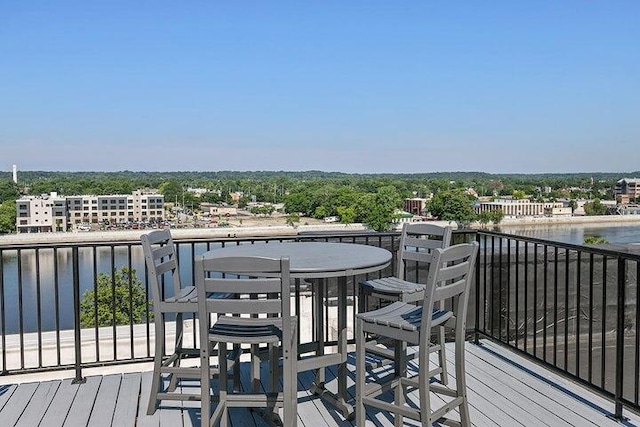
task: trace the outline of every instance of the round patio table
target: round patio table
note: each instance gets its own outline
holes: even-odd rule
[[[313,321],[318,343],[315,356],[299,360],[298,371],[316,370],[316,379],[313,391],[342,411],[344,417],[352,417],[354,408],[346,402],[347,398],[347,292],[348,282],[355,276],[379,271],[390,265],[393,253],[385,249],[367,245],[347,243],[319,242],[269,242],[228,246],[211,250],[202,255],[206,258],[218,258],[242,256],[254,256],[276,258],[288,256],[290,260],[290,276],[295,279],[338,278],[338,304],[337,308],[338,326],[338,352],[329,354],[324,354],[324,323],[322,305],[322,300],[324,281],[319,281],[316,302],[316,308]],[[338,394],[330,393],[325,387],[323,367],[338,365]]]

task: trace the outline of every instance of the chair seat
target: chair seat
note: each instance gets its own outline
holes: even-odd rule
[[[418,306],[401,302],[394,302],[394,303],[374,311],[357,314],[356,317],[367,323],[414,332],[419,330],[422,318],[422,306]],[[446,310],[434,309],[432,315],[432,327],[441,325],[453,316],[453,312]]]
[[[221,316],[209,330],[209,338],[211,341],[232,343],[279,343],[282,338],[282,318],[250,318],[227,316]]]
[[[396,277],[385,277],[387,278],[382,278],[364,281],[361,284],[364,289],[369,291],[390,296],[402,294],[416,294],[416,298],[422,299],[425,291],[425,285],[420,284],[400,279]],[[418,293],[423,296],[418,297]]]

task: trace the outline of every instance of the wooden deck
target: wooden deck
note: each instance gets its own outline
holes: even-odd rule
[[[473,426],[584,426],[591,427],[640,426],[640,417],[630,413],[624,413],[629,419],[621,424],[609,417],[614,404],[490,342],[484,342],[481,346],[467,344],[467,383]],[[0,427],[19,426],[30,427],[85,426],[200,426],[199,402],[175,402],[164,405],[152,416],[146,416],[145,411],[151,376],[150,372],[89,376],[84,384],[72,384],[70,379],[0,385]],[[347,421],[334,409],[306,391],[312,378],[311,371],[299,374],[299,425],[308,427],[325,426],[353,426],[352,422]],[[231,426],[267,426],[259,416],[246,410],[232,410]],[[371,410],[368,414],[368,426],[393,426],[393,418],[387,413]],[[327,378],[330,387],[336,381],[330,381],[334,373],[329,372]],[[354,396],[354,387],[352,382],[348,391]],[[409,421],[406,425],[417,425]]]

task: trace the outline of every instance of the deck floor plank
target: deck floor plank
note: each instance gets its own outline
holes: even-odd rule
[[[46,411],[41,423],[42,426],[62,426],[69,413],[71,407],[78,391],[80,384],[74,384],[72,379],[64,379],[61,383],[57,390],[56,394]]]
[[[141,379],[142,375],[139,373],[124,374],[121,384],[117,399],[116,407],[113,418],[113,426],[131,427],[135,426],[139,399],[140,395]]]
[[[613,403],[590,391],[536,364],[497,345],[487,341],[480,346],[470,346],[468,359],[477,356],[484,362],[484,366],[491,366],[491,371],[499,371],[503,376],[515,378],[521,382],[521,388],[528,390],[530,399],[538,398],[541,393],[543,400],[549,400],[555,403],[571,425],[580,426],[592,425],[604,427],[615,427],[621,425],[616,421],[610,418]],[[640,426],[640,418],[632,414],[624,414],[631,416]]]
[[[30,402],[38,387],[38,383],[27,383],[18,387],[12,395],[4,407],[1,414],[1,420],[8,425],[15,425],[25,410],[29,402]]]
[[[82,427],[87,425],[94,407],[100,384],[102,380],[103,376],[93,376],[86,378],[86,383],[79,384],[78,391],[69,411],[68,416],[65,421],[64,425],[67,427]]]
[[[109,375],[102,377],[95,402],[95,407],[91,412],[91,416],[89,420],[89,425],[97,427],[108,427],[112,425],[113,419],[115,412],[118,394],[122,380],[122,375]]]
[[[11,384],[9,385],[4,385],[0,386],[0,414],[8,401],[17,388],[17,384]]]
[[[614,405],[602,397],[494,343],[484,341],[480,346],[468,343],[466,347],[467,388],[472,422],[474,427],[516,426],[541,427],[591,426],[618,427],[619,423],[607,417]],[[106,426],[123,427],[200,427],[200,405],[198,401],[163,401],[153,416],[146,416],[147,400],[152,377],[151,372],[87,377],[86,384],[73,384],[71,379],[16,384],[0,387],[0,427],[6,427],[39,425],[48,427],[77,426],[101,427]],[[353,427],[355,423],[345,419],[336,409],[309,391],[314,378],[314,371],[306,371],[298,374],[298,419],[300,427]],[[265,427],[269,424],[253,411],[239,408],[232,410],[231,427]],[[393,427],[393,415],[368,407],[367,414],[367,426]],[[355,393],[353,358],[351,354],[348,360],[349,373],[347,388],[351,404]],[[334,391],[337,386],[336,368],[326,369],[326,388]],[[250,386],[249,363],[242,363],[241,377],[243,389]],[[452,347],[448,352],[449,382],[455,384],[455,372],[452,365],[454,354]],[[624,426],[640,426],[640,416],[626,411],[629,419],[624,422]],[[194,384],[183,382],[181,386],[197,392],[199,385],[194,380]],[[407,397],[410,403],[415,404],[418,392],[414,391]],[[417,426],[415,421],[405,420],[406,426]],[[459,419],[459,414],[455,411],[449,415],[454,419]],[[391,366],[376,368],[382,371]]]
[[[39,385],[21,416],[16,424],[16,427],[31,427],[39,425],[47,410],[54,398],[61,383],[60,380],[42,382]]]

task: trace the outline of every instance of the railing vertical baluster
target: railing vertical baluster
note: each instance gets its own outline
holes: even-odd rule
[[[543,343],[543,361],[546,362],[547,360],[547,338],[548,316],[547,317],[548,309],[548,245],[545,244],[543,247],[544,252],[543,257],[543,337],[542,335]]]
[[[590,252],[589,280],[589,302],[588,315],[589,319],[588,332],[588,382],[591,383],[593,375],[593,318],[594,296],[594,254]]]
[[[131,244],[126,246],[127,250],[127,263],[129,270],[128,290],[129,294],[129,322],[130,344],[130,357],[131,359],[135,358],[134,339],[134,326],[133,328],[134,320],[133,315],[134,311],[133,304],[133,268],[132,263]]]
[[[606,254],[603,258],[602,287],[602,309],[601,332],[601,356],[600,371],[601,375],[600,382],[600,387],[604,388],[606,379],[605,375],[606,369],[606,327],[607,305],[607,257]]]
[[[554,311],[553,342],[553,366],[557,367],[558,365],[557,357],[558,349],[558,291],[559,271],[558,273],[559,266],[559,262],[558,258],[559,254],[559,248],[556,246],[554,249]]]
[[[74,304],[73,308],[74,312],[74,334],[75,364],[75,378],[72,383],[84,383],[85,381],[82,375],[81,327],[80,324],[80,285],[79,262],[78,246],[74,246],[72,249],[73,281],[73,294]]]
[[[575,333],[575,341],[576,345],[575,354],[575,372],[576,376],[581,377],[580,372],[580,341],[581,325],[580,320],[581,310],[581,258],[582,252],[577,250],[576,284],[576,300]]]
[[[498,337],[502,342],[502,330],[503,294],[503,273],[502,275],[503,267],[503,250],[502,246],[503,244],[503,240],[500,236],[498,246],[499,258],[498,265],[499,269],[498,276],[499,287],[498,292],[499,296],[498,307]]]
[[[475,283],[475,324],[474,343],[479,344],[480,317],[480,265],[480,261],[476,262]],[[486,248],[481,245],[480,244],[481,239],[480,235],[476,235],[476,240],[486,253]]]
[[[96,361],[101,361],[100,341],[99,328],[100,326],[98,316],[98,299],[99,301],[98,292],[98,275],[97,268],[98,264],[97,255],[97,247],[93,246],[91,249],[92,269],[92,273],[94,296],[94,327],[95,341],[94,343],[96,355]]]
[[[523,334],[524,336],[524,351],[528,353],[528,320],[529,304],[528,291],[529,287],[528,278],[528,268],[529,264],[528,259],[528,251],[529,245],[525,242],[524,251],[524,266],[523,264],[524,272],[524,326]]]
[[[4,375],[8,372],[7,366],[7,362],[6,333],[6,322],[5,299],[4,276],[4,251],[0,249],[0,330],[2,334],[1,340],[2,348],[2,367],[1,374]]]
[[[56,365],[61,365],[61,350],[60,317],[60,309],[59,286],[59,278],[58,255],[58,248],[54,246],[53,253],[54,295],[55,317],[55,323],[56,345]],[[2,270],[0,267],[0,271]]]
[[[490,286],[491,291],[490,306],[490,326],[491,336],[495,338],[496,334],[495,332],[496,328],[495,316],[496,308],[495,293],[496,295],[495,274],[495,238],[493,235],[491,238],[491,263]]]
[[[565,274],[564,297],[564,362],[563,369],[568,372],[568,343],[569,327],[568,329],[569,321],[569,295],[570,263],[570,254],[569,249],[565,249]]]
[[[109,246],[110,252],[110,269],[111,273],[112,293],[112,334],[113,340],[112,344],[113,350],[113,356],[114,360],[117,360],[117,342],[116,301],[116,277],[115,254],[115,245]]]
[[[636,269],[636,286],[635,317],[635,361],[633,374],[634,382],[634,403],[637,405],[639,401],[640,377],[638,370],[640,366],[640,292],[638,292],[638,288],[640,276],[640,262],[635,261]]]
[[[511,313],[511,239],[507,239],[507,272],[506,291],[507,295],[506,302],[506,320],[505,318],[506,326],[506,331],[507,343],[510,343],[511,339],[511,329],[510,325]]]
[[[537,296],[538,280],[538,244],[534,242],[533,267],[533,323],[532,327],[533,339],[533,353],[534,357],[537,357],[537,323],[538,315],[537,310],[538,300]]]
[[[24,351],[25,347],[24,342],[24,330],[23,307],[23,287],[22,264],[22,250],[18,248],[17,255],[17,270],[18,302],[19,329],[20,345],[20,368],[25,370],[25,356]]]
[[[36,325],[38,348],[37,367],[43,367],[42,348],[42,324],[41,301],[41,286],[40,263],[40,249],[36,247],[35,254],[35,276],[36,296]]]
[[[623,406],[624,364],[624,347],[625,309],[626,303],[625,299],[626,277],[626,263],[623,257],[618,257],[617,262],[617,323],[616,346],[616,361],[615,384],[615,418],[619,420],[623,418],[622,414]]]
[[[519,347],[520,329],[520,291],[519,293],[520,288],[519,284],[520,284],[519,264],[520,254],[520,241],[516,239],[515,264],[515,325],[516,331],[514,344],[517,349]]]

